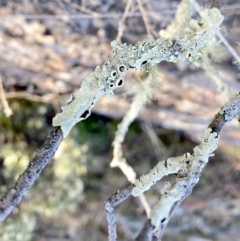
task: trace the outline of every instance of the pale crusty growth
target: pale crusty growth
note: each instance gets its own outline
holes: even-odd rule
[[[223,115],[225,120],[226,121],[228,122],[232,120],[237,114],[238,112],[239,114],[240,106],[239,107],[240,99],[240,95],[236,96],[234,100],[223,107],[222,108],[219,113]],[[239,116],[240,118],[240,115]]]
[[[132,196],[137,196],[142,193],[146,191],[159,180],[168,175],[177,173],[180,169],[184,169],[186,164],[185,161],[185,155],[177,157],[172,157],[168,159],[165,161],[161,161],[152,169],[146,174],[141,176],[140,178],[136,180],[135,185],[132,191]]]
[[[207,164],[209,157],[214,155],[213,153],[217,148],[218,140],[217,133],[214,132],[209,128],[205,130],[202,136],[200,145],[196,146],[193,151],[191,156],[188,152],[185,156],[185,160],[184,161],[186,164],[183,169],[179,169],[177,178],[175,183],[172,188],[171,185],[167,185],[167,189],[166,186],[161,193],[162,194],[160,200],[155,205],[151,211],[150,215],[151,223],[156,227],[161,223],[163,224],[169,220],[172,214],[170,209],[179,201],[185,196],[189,195],[191,192],[193,187],[197,184],[203,168]]]
[[[121,44],[116,41],[112,41],[112,45],[115,49],[111,58],[105,62],[103,66],[97,66],[96,70],[85,79],[80,90],[72,95],[66,106],[62,106],[62,112],[56,115],[53,120],[53,126],[61,126],[65,138],[76,123],[88,117],[93,106],[101,96],[105,94],[109,95],[113,94],[114,89],[123,85],[123,77],[129,69],[134,69],[144,71],[162,61],[176,62],[178,60],[183,60],[187,58],[192,58],[197,59],[201,56],[200,51],[205,45],[212,44],[215,40],[215,34],[219,27],[223,18],[218,9],[213,9],[209,10],[205,10],[203,14],[207,15],[215,25],[208,26],[203,19],[195,20],[192,19],[185,29],[183,29],[180,36],[176,36],[172,39],[164,39],[162,38],[155,41],[149,41],[145,40],[140,42],[133,46],[131,45]]]
[[[135,182],[135,186],[132,191],[132,196],[137,196],[147,190],[154,184],[163,177],[171,174],[175,174],[179,173],[179,171],[191,174],[192,172],[196,171],[195,169],[204,164],[205,165],[215,149],[217,148],[218,139],[216,133],[211,133],[211,128],[206,129],[201,138],[201,144],[195,147],[192,155],[188,153],[178,157],[171,157],[165,161],[161,161],[151,170],[146,174],[142,176]],[[193,180],[189,179],[191,180],[186,180],[192,182]]]
[[[223,17],[218,10],[215,9],[211,11],[207,10],[201,12],[201,19],[199,19],[197,25],[195,20],[190,20],[192,12],[192,0],[183,0],[178,6],[176,14],[174,19],[168,27],[164,30],[160,30],[160,36],[171,39],[175,36],[182,36],[182,30],[186,25],[187,22],[190,21],[190,24],[193,29],[199,30],[199,25],[201,29],[213,28],[223,21]],[[234,95],[233,93],[223,81],[220,76],[217,70],[213,67],[212,63],[214,59],[217,60],[222,57],[221,56],[222,51],[218,51],[221,47],[220,43],[214,40],[213,44],[208,44],[203,47],[197,59],[194,56],[189,58],[194,65],[202,67],[216,84],[218,86],[218,90],[231,99]]]

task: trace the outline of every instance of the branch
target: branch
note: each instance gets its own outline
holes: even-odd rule
[[[162,198],[166,198],[170,193],[182,188],[183,190],[185,187],[185,192],[181,195],[179,199],[176,198],[170,207],[168,207],[169,213],[165,220],[163,218],[158,228],[153,236],[153,240],[161,240],[161,238],[169,220],[174,212],[184,199],[191,193],[193,188],[197,183],[201,175],[201,171],[206,164],[204,160],[200,159],[199,162],[200,165],[196,168],[190,168],[190,172],[188,174],[181,169],[178,173],[176,182],[173,188],[170,188],[169,192],[163,194]],[[216,134],[219,138],[220,131],[225,123],[231,121],[235,117],[240,114],[240,95],[238,95],[224,106],[221,109],[215,116],[213,120],[208,127],[212,130],[211,132]],[[163,210],[159,209],[160,213],[164,211],[164,206],[162,206]],[[188,185],[184,185],[186,184],[185,180],[189,181]],[[208,148],[213,150],[213,145]],[[194,175],[196,176],[191,182],[191,180]],[[165,203],[165,207],[170,204]],[[210,140],[203,140],[208,142]],[[197,182],[193,181],[196,180]],[[195,173],[190,173],[193,172]]]
[[[136,179],[136,174],[132,167],[128,164],[126,159],[123,156],[122,148],[122,144],[125,138],[127,132],[130,125],[138,115],[142,107],[152,98],[152,94],[151,83],[149,76],[145,81],[141,81],[138,83],[136,83],[136,94],[134,98],[130,108],[119,125],[117,130],[115,134],[115,138],[112,144],[114,148],[113,153],[113,157],[112,161],[110,165],[112,167],[116,167],[120,168],[123,173],[127,178],[130,183],[135,183]],[[140,201],[144,208],[146,213],[148,217],[150,213],[150,207],[144,194],[140,194],[139,197]]]
[[[214,27],[216,25],[211,21],[222,17],[216,12],[211,18],[206,13],[201,10],[201,8],[195,0],[182,0],[177,9],[174,20],[171,23],[165,30],[160,30],[160,34],[162,37],[171,39],[175,36],[179,34],[189,21],[190,21],[192,13],[192,4],[196,8],[202,19],[204,19],[206,26],[210,26]],[[218,42],[215,41],[215,44],[210,47],[207,45],[202,48],[201,52],[202,54],[198,58],[194,57],[189,58],[190,62],[191,62],[196,66],[200,66],[204,69],[211,79],[215,82],[218,87],[218,90],[225,94],[229,98],[234,97],[234,93],[224,82],[221,78],[219,72],[213,67],[212,62],[209,56],[215,56],[216,59],[219,59],[219,52],[218,50],[220,46]],[[231,52],[232,46],[228,47],[229,45],[224,38],[219,30],[217,29],[216,34],[220,39],[228,48]]]
[[[146,13],[142,4],[142,0],[137,0],[137,3],[140,11],[142,15],[145,26],[147,31],[148,37],[148,39],[153,40],[154,38],[151,33],[152,29],[151,24],[150,26],[149,21],[147,17]]]
[[[129,184],[128,186],[123,188],[119,190],[108,199],[105,203],[105,208],[107,220],[108,227],[109,241],[117,241],[116,222],[114,212],[116,206],[128,198],[131,194],[133,186],[133,184]]]
[[[154,229],[154,226],[152,225],[150,220],[148,219],[145,223],[141,231],[138,236],[135,240],[136,241],[151,241],[152,239],[152,233]]]
[[[201,55],[201,49],[207,45],[213,45],[216,40],[215,35],[218,30],[223,18],[219,10],[214,8],[215,9],[206,10],[202,11],[211,19],[212,18],[213,25],[209,26],[203,19],[199,25],[200,20],[191,19],[185,29],[182,29],[182,31],[172,39],[161,38],[155,41],[144,40],[134,45],[119,44],[116,40],[111,43],[115,49],[111,58],[105,62],[104,66],[97,66],[94,72],[89,75],[83,82],[80,90],[76,93],[72,94],[66,105],[62,107],[62,112],[57,114],[53,119],[53,126],[60,126],[64,137],[66,137],[74,125],[78,122],[87,118],[90,114],[92,108],[102,95],[113,95],[113,90],[123,85],[123,76],[131,69],[151,72],[151,68],[162,61],[176,62],[178,60],[184,60],[188,58],[198,59]]]
[[[119,20],[118,25],[118,33],[116,39],[117,41],[121,42],[121,38],[123,34],[123,32],[125,28],[125,22],[130,10],[132,4],[132,0],[130,0],[128,1],[123,14],[122,18]]]
[[[0,221],[3,221],[10,213],[20,202],[24,196],[37,179],[44,168],[48,163],[54,155],[60,144],[63,139],[63,134],[60,128],[55,127],[51,132],[43,145],[37,152],[35,156],[31,161],[26,169],[19,177],[17,181],[13,187],[9,189],[9,190],[0,200]]]
[[[154,206],[150,214],[150,223],[148,220],[136,240],[145,240],[160,241],[164,231],[173,213],[186,197],[191,193],[194,186],[198,183],[202,170],[208,162],[209,157],[213,155],[213,152],[217,147],[220,132],[224,124],[230,121],[235,117],[240,114],[240,95],[237,96],[220,109],[220,110],[215,116],[213,120],[203,134],[201,143],[193,149],[193,154],[188,153],[178,157],[174,157],[160,162],[151,170],[146,174],[142,176],[136,181],[134,185],[127,188],[128,192],[127,197],[131,194],[137,196],[146,191],[159,180],[166,175],[175,173],[177,176],[174,185],[166,182],[162,191],[160,199]],[[111,214],[114,218],[114,209],[116,205],[125,200],[121,198],[123,191],[124,193],[125,187],[113,195],[109,200],[113,198],[118,201],[111,205]],[[109,241],[113,241],[117,240],[116,227],[115,218],[113,219],[108,219],[108,226],[112,233],[115,233],[113,238],[109,234]],[[154,233],[152,227],[155,227]],[[141,237],[145,237],[145,239],[141,239]],[[151,239],[148,238],[150,234]]]
[[[124,174],[127,178],[129,182],[134,183],[136,179],[136,175],[135,172],[127,162],[125,158],[123,156],[122,148],[122,144],[124,141],[127,132],[130,125],[138,115],[140,110],[142,109],[145,104],[152,98],[152,95],[151,82],[149,77],[146,81],[141,81],[138,83],[136,83],[136,95],[135,95],[132,103],[129,110],[128,110],[120,124],[118,126],[117,130],[115,134],[115,138],[112,145],[113,145],[113,157],[112,161],[110,165],[112,167],[119,167]]]
[[[92,108],[102,95],[106,94],[111,95],[114,89],[123,85],[123,77],[129,69],[137,69],[142,71],[146,70],[149,71],[153,66],[162,61],[176,62],[178,60],[183,60],[192,56],[199,56],[202,47],[209,44],[213,44],[215,40],[215,34],[224,18],[216,8],[209,10],[204,10],[205,14],[209,15],[209,17],[217,15],[217,19],[213,19],[215,25],[205,28],[206,24],[199,26],[197,20],[191,20],[189,25],[182,31],[180,35],[171,40],[167,39],[159,39],[155,41],[146,41],[138,42],[135,46],[117,43],[116,41],[112,41],[112,46],[116,48],[113,55],[103,66],[97,66],[95,71],[86,78],[83,82],[80,90],[72,95],[68,101],[66,106],[62,106],[62,113],[57,114],[53,120],[54,129],[50,134],[45,143],[30,163],[24,173],[21,175],[16,183],[0,201],[0,220],[4,219],[21,200],[25,194],[38,177],[42,170],[53,156],[63,138],[67,136],[72,127],[78,122],[88,117]]]

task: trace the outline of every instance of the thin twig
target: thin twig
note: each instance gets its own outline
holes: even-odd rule
[[[35,102],[50,103],[52,103],[53,100],[57,98],[56,94],[49,94],[42,96],[35,95],[24,91],[20,91],[16,92],[10,92],[6,93],[6,99],[16,98],[25,99]]]
[[[150,122],[148,123],[144,123],[142,126],[142,128],[149,137],[153,147],[155,154],[155,155],[158,161],[161,158],[159,157],[166,158],[167,156],[168,151],[167,148],[165,146],[157,136],[153,128],[151,123]]]
[[[162,20],[161,13],[157,13],[153,6],[152,7],[152,2],[148,0],[147,0],[144,2],[146,5],[146,9],[147,9],[146,14],[148,15],[150,19],[154,19],[157,20],[158,23]],[[159,38],[159,34],[152,26],[152,34],[157,38]],[[150,15],[147,14],[149,12],[153,13]]]
[[[140,11],[142,15],[145,26],[147,31],[149,41],[150,40],[154,40],[154,38],[151,33],[152,31],[152,29],[149,23],[149,21],[147,17],[147,15],[143,7],[141,0],[137,0],[137,1],[139,8]]]
[[[132,0],[129,0],[127,3],[124,13],[121,20],[119,20],[118,27],[118,34],[116,38],[117,41],[121,42],[121,38],[123,34],[123,32],[125,28],[125,22],[130,10],[132,4]]]
[[[114,148],[113,153],[113,159],[110,165],[112,167],[117,167],[121,169],[121,170],[127,178],[129,182],[134,183],[135,183],[136,179],[136,174],[134,170],[127,162],[125,158],[123,158],[122,145],[123,142],[126,134],[130,125],[134,120],[138,114],[141,108],[149,101],[150,95],[151,90],[148,89],[152,87],[151,86],[150,78],[148,77],[149,78],[145,81],[140,81],[137,85],[137,92],[132,103],[130,108],[126,114],[122,121],[118,126],[118,129],[115,134],[115,138],[113,144]],[[139,196],[140,201],[144,208],[146,212],[147,216],[149,216],[150,210],[151,210],[149,205],[144,194],[143,194]]]
[[[149,219],[145,222],[144,226],[139,234],[135,240],[136,241],[151,241],[152,239],[152,235],[154,228],[154,227],[155,226],[151,225],[151,221]]]
[[[10,117],[13,113],[12,109],[10,108],[8,102],[7,102],[3,87],[2,82],[1,76],[0,78],[0,98],[3,106],[3,110],[4,114],[8,117]]]
[[[140,194],[138,197],[141,203],[142,204],[148,218],[149,218],[150,214],[151,208],[147,200],[145,195],[144,194]]]
[[[0,200],[0,221],[3,221],[9,214],[20,202],[24,196],[37,179],[41,173],[44,168],[54,155],[60,144],[63,139],[63,135],[61,130],[59,127],[55,127],[51,132],[43,145],[37,152],[34,158],[30,162],[28,166],[24,172],[20,175],[17,181],[13,187],[9,189],[7,193]]]
[[[36,19],[48,20],[57,19],[67,20],[70,19],[105,19],[109,18],[112,19],[121,18],[123,14],[119,13],[109,13],[107,14],[90,15],[88,14],[73,14],[69,15],[65,14],[58,14],[54,15],[46,14],[13,14],[9,14],[1,15],[0,18],[1,19],[7,20],[9,17],[11,21],[12,18],[17,18]],[[142,16],[141,12],[134,12],[128,14],[127,18],[134,17],[142,17]],[[161,15],[170,15],[175,13],[175,10],[171,10],[165,9],[163,10],[165,11],[161,12]],[[147,11],[146,16],[150,16],[152,13],[153,12],[148,12]]]
[[[88,9],[81,6],[79,6],[81,11],[88,13],[86,14],[71,14],[70,16],[65,14],[58,14],[54,15],[46,14],[4,14],[0,16],[0,19],[5,19],[6,21],[9,17],[10,19],[14,18],[18,18],[37,19],[47,20],[58,19],[93,19],[100,18],[102,19],[109,18],[113,19],[118,18],[122,18],[122,13],[110,13],[104,14],[98,13]],[[175,6],[174,8],[169,8],[171,9],[165,8],[160,9],[157,11],[149,11],[145,12],[145,15],[148,16],[158,15],[160,16],[171,15],[175,14],[176,10]],[[221,7],[221,11],[224,13],[228,13],[230,11],[234,11],[230,13],[237,15],[238,13],[239,15],[239,10],[240,5],[239,5],[231,4],[233,5],[225,6]],[[134,12],[128,14],[127,18],[134,17],[142,17],[142,13],[140,12],[136,12],[132,11]]]
[[[65,2],[70,5],[74,8],[83,12],[91,15],[94,16],[98,17],[99,15],[100,14],[87,8],[81,5],[79,5],[73,2],[68,0],[69,1],[65,0],[62,0]]]
[[[108,227],[109,241],[115,241],[117,240],[116,223],[114,211],[116,206],[127,199],[131,194],[133,186],[133,184],[129,184],[129,185],[119,190],[108,199],[105,203],[105,208],[107,220]]]

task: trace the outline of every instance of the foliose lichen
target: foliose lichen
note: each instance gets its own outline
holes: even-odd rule
[[[123,77],[129,69],[133,69],[143,71],[148,71],[151,66],[154,66],[162,61],[176,62],[178,60],[184,60],[187,58],[192,58],[197,59],[201,54],[201,48],[206,45],[211,44],[216,40],[215,35],[223,18],[218,9],[214,9],[208,10],[204,10],[203,15],[211,19],[214,24],[209,26],[204,19],[192,20],[181,33],[179,36],[175,36],[171,39],[161,38],[154,41],[143,40],[134,45],[122,44],[113,40],[111,44],[114,49],[112,57],[105,62],[102,66],[97,66],[94,72],[87,77],[83,82],[80,90],[72,95],[66,106],[62,106],[62,112],[57,114],[53,119],[53,126],[60,126],[63,132],[65,138],[73,126],[78,122],[86,118],[90,115],[91,109],[102,95],[112,95],[114,89],[123,85]]]

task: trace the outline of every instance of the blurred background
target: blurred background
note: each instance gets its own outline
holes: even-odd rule
[[[60,106],[65,103],[71,93],[79,89],[81,83],[97,66],[102,64],[111,56],[112,50],[110,44],[122,31],[122,42],[133,43],[148,38],[157,39],[159,30],[164,29],[174,17],[179,1],[171,0],[142,0],[140,8],[137,1],[117,0],[56,0],[52,1],[38,0],[20,0],[12,1],[0,0],[0,192],[2,196],[24,170],[36,151],[44,142],[51,129],[52,118],[60,111]],[[103,97],[94,108],[91,116],[74,127],[70,134],[61,144],[55,156],[21,203],[5,221],[0,224],[0,240],[5,241],[88,241],[107,240],[107,228],[104,210],[104,202],[113,193],[128,183],[126,178],[118,168],[109,168],[112,157],[112,144],[117,126],[128,109],[132,98],[132,87],[135,82],[145,78],[147,74],[134,71],[126,74],[124,87],[116,90],[114,96]],[[159,161],[171,156],[176,156],[192,150],[198,143],[201,135],[221,106],[227,102],[227,98],[217,90],[216,85],[204,71],[187,62],[161,63],[156,70],[160,87],[155,89],[154,100],[143,109],[136,121],[131,125],[123,146],[124,156],[136,172],[138,176],[145,173]],[[240,133],[238,121],[234,120],[223,128],[220,139],[220,144],[215,156],[211,159],[194,191],[176,211],[163,236],[163,241],[208,241],[239,240],[240,210]],[[130,198],[116,209],[119,240],[129,240],[136,236],[146,219],[145,212],[138,199]],[[240,2],[232,0],[198,1],[202,7],[218,6],[225,17],[222,29],[223,34],[236,51],[240,54],[240,31]],[[224,81],[237,93],[240,88],[240,73],[229,52],[224,47],[218,51],[222,53],[221,59],[214,65]],[[151,206],[157,202],[164,179],[145,194]],[[122,29],[118,25],[129,2],[130,8]]]

